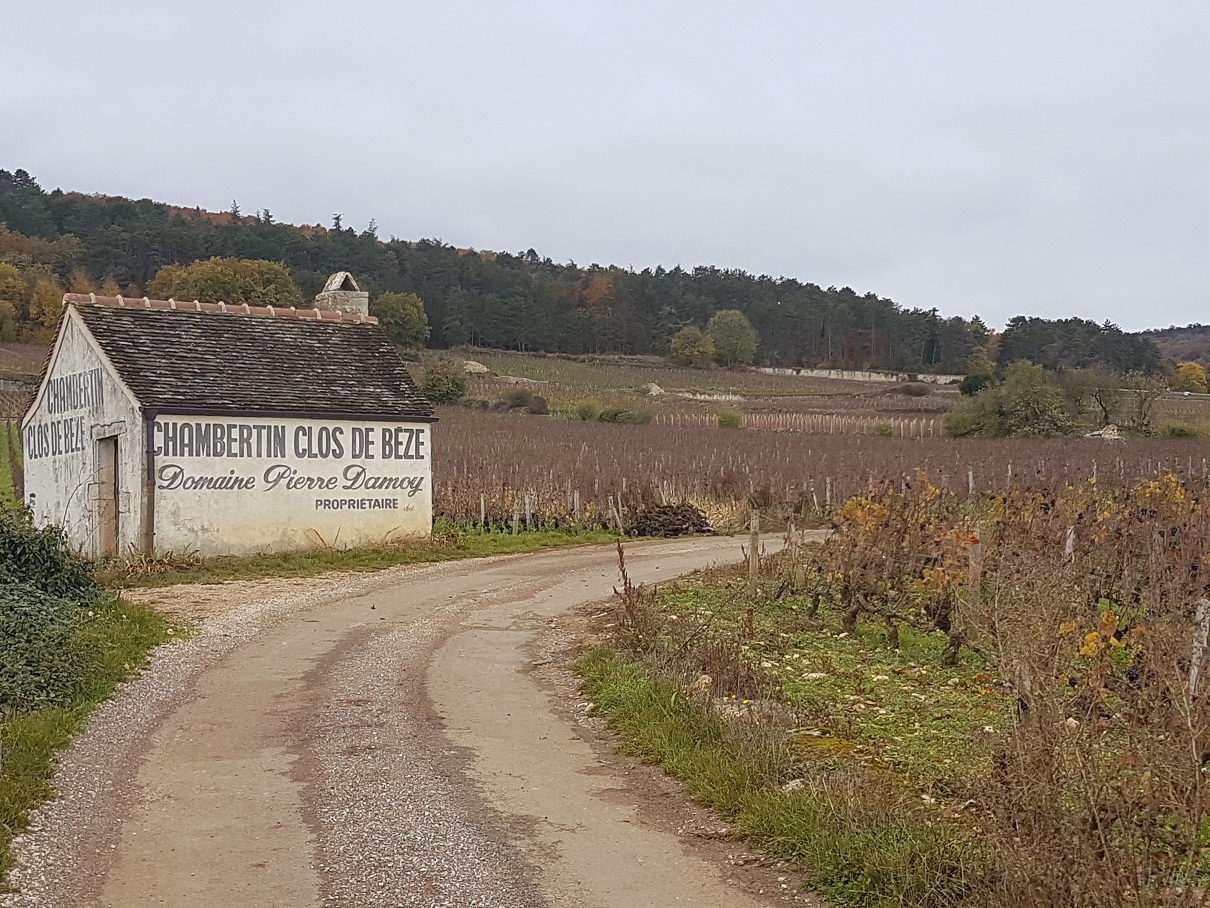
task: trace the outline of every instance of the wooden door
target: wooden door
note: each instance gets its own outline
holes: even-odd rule
[[[118,555],[119,525],[119,482],[118,437],[99,438],[96,445],[96,462],[97,508],[99,535],[99,554],[103,557],[113,557]]]

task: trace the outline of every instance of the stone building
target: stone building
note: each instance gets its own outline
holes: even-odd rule
[[[431,533],[433,407],[417,389],[391,342],[368,312],[368,296],[346,272],[333,275],[312,309],[282,309],[68,294],[39,388],[22,424],[26,499],[39,523],[60,525],[72,544],[91,557],[144,553],[246,554],[324,546],[343,547],[376,544]]]

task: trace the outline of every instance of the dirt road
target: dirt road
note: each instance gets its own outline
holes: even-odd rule
[[[0,905],[47,908],[154,905],[307,908],[314,906],[447,906],[628,908],[689,905],[747,907],[798,899],[788,878],[726,857],[737,846],[677,832],[710,824],[656,773],[609,754],[571,717],[570,687],[555,685],[535,647],[550,646],[564,612],[608,596],[618,579],[615,553],[608,547],[585,548],[297,581],[245,583],[156,591],[160,606],[204,618],[199,634],[159,651],[150,670],[101,708],[68,753],[55,782],[63,796],[43,809],[17,847],[16,896],[0,897]],[[630,545],[626,555],[632,578],[657,582],[739,554],[738,539],[700,539]]]

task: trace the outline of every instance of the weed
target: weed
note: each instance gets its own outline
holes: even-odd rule
[[[729,408],[721,410],[718,414],[717,419],[718,427],[724,429],[737,429],[741,427],[742,423],[742,413],[734,409]]]

